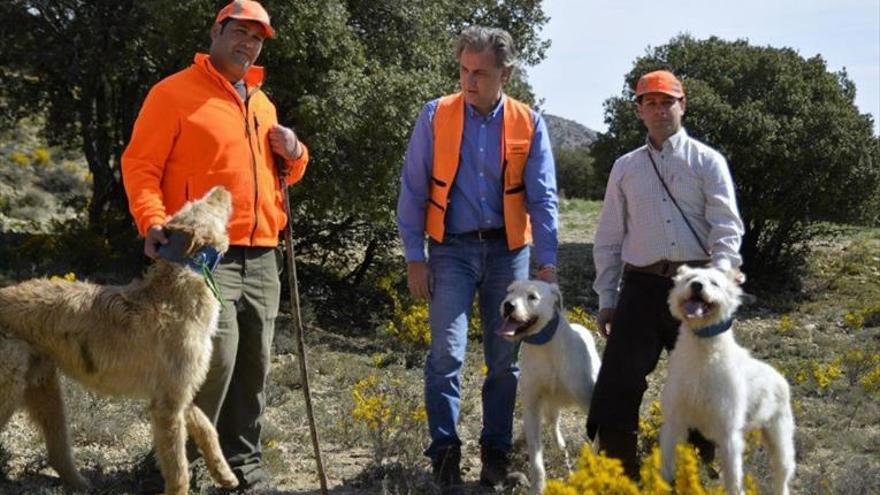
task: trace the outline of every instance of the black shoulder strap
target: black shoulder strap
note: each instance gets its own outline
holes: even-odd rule
[[[711,255],[701,240],[685,214],[672,194],[660,173],[656,163],[649,149],[646,148],[646,152],[652,164],[652,167],[666,192],[681,215],[690,231],[701,248],[707,257]]]

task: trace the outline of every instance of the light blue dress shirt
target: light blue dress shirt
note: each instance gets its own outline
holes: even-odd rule
[[[487,116],[480,115],[470,104],[465,104],[465,118],[458,171],[450,193],[445,219],[447,233],[460,233],[504,227],[501,149],[503,126],[504,95],[495,107]],[[430,101],[423,107],[412,134],[404,161],[397,211],[397,222],[407,261],[425,261],[425,211],[429,196],[429,187],[433,163],[433,119],[439,99]],[[538,265],[556,264],[558,221],[558,202],[554,161],[546,124],[540,115],[532,111],[535,130],[524,171],[526,206],[531,221],[535,255]]]

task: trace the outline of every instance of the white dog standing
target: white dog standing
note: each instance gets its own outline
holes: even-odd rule
[[[726,490],[731,495],[742,494],[744,434],[759,428],[771,462],[774,479],[774,494],[785,495],[789,494],[788,485],[795,469],[794,424],[788,384],[781,374],[767,364],[751,357],[748,351],[737,344],[731,330],[733,314],[739,305],[742,294],[738,284],[743,281],[713,268],[693,269],[683,265],[674,279],[675,284],[668,301],[672,315],[682,322],[677,342],[669,358],[668,376],[662,392],[662,405],[664,420],[660,435],[664,477],[670,481],[674,475],[676,445],[685,439],[688,428],[695,428],[719,447],[721,469]]]
[[[562,407],[576,406],[586,413],[589,409],[593,388],[598,375],[600,360],[592,334],[581,325],[568,323],[563,313],[561,294],[557,286],[538,281],[517,281],[510,285],[501,309],[504,325],[498,333],[511,340],[522,342],[520,362],[521,372],[520,386],[522,395],[524,430],[528,446],[531,484],[530,494],[541,494],[545,486],[545,474],[541,433],[541,415],[554,427],[556,444],[564,452],[565,444],[559,428],[559,412]]]

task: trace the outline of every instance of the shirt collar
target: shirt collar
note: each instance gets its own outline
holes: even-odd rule
[[[490,112],[488,115],[484,116],[478,112],[469,104],[465,102],[465,107],[468,118],[474,118],[486,121],[491,121],[500,115],[503,109],[506,98],[506,94],[502,93],[501,97],[495,107]]]
[[[681,127],[678,131],[666,140],[663,145],[663,150],[669,150],[676,151],[680,149],[685,141],[689,137],[684,127]],[[646,136],[646,144],[649,150],[655,153],[658,151],[651,144],[649,136]]]

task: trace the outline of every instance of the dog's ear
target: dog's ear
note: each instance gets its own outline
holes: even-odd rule
[[[737,285],[741,285],[745,283],[746,277],[744,273],[737,268],[731,268],[726,273],[729,279],[736,283]]]
[[[555,297],[555,305],[560,312],[564,312],[564,308],[563,297],[560,288],[558,284],[549,284],[552,293]]]
[[[691,270],[691,269],[692,268],[685,264],[679,266],[676,272],[676,277],[674,278],[677,278],[682,276]]]

